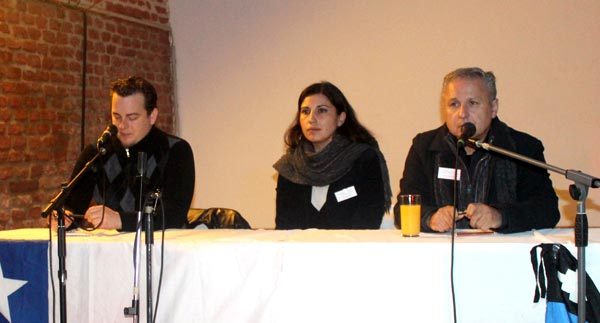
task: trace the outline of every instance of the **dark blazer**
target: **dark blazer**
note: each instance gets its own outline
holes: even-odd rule
[[[460,158],[461,179],[458,184],[458,208],[463,211],[469,203],[476,202],[484,203],[499,210],[503,218],[503,224],[497,231],[507,233],[554,227],[560,218],[558,207],[558,199],[553,189],[549,174],[546,170],[491,152],[482,150],[474,153],[469,169]],[[436,177],[440,167],[453,169],[456,161],[456,149],[455,139],[444,125],[436,129],[419,134],[414,139],[406,160],[403,176],[400,182],[400,194],[422,194],[421,229],[425,232],[432,232],[429,224],[431,216],[440,208],[447,205],[453,205],[453,181]],[[491,128],[486,141],[495,146],[544,162],[543,147],[541,141],[525,133],[514,130],[496,118],[492,122]],[[457,228],[468,228],[468,218],[457,222]],[[395,222],[399,223],[399,204],[394,206]]]

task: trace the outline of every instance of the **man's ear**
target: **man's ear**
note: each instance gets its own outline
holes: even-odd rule
[[[496,98],[491,102],[492,115],[492,119],[496,117],[498,112],[499,106],[499,100],[500,99]]]
[[[155,107],[150,114],[150,121],[152,125],[154,125],[157,119],[158,115],[158,109]]]

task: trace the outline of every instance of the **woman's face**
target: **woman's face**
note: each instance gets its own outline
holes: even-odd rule
[[[338,115],[337,110],[325,95],[321,94],[315,94],[305,97],[301,104],[299,114],[299,121],[304,137],[312,143],[316,152],[320,151],[324,148],[331,142],[336,129],[344,123],[347,114],[343,112]]]

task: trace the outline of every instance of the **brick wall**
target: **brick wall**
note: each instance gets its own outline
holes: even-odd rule
[[[58,1],[23,0],[0,0],[0,229],[7,229],[45,226],[45,220],[40,217],[41,211],[59,191],[60,184],[67,181],[83,143],[93,143],[110,121],[110,108],[109,85],[114,79],[130,75],[139,75],[153,82],[158,92],[159,117],[158,126],[168,132],[173,132],[174,122],[170,35],[168,27],[168,13],[166,0]]]

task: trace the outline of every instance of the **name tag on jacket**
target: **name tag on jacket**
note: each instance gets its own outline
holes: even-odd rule
[[[357,196],[357,193],[354,186],[350,186],[334,193],[338,203],[346,200]]]
[[[454,168],[439,167],[438,169],[438,173],[437,177],[441,179],[442,179],[454,180]],[[459,168],[456,172],[456,179],[460,181],[461,175],[461,171]]]

